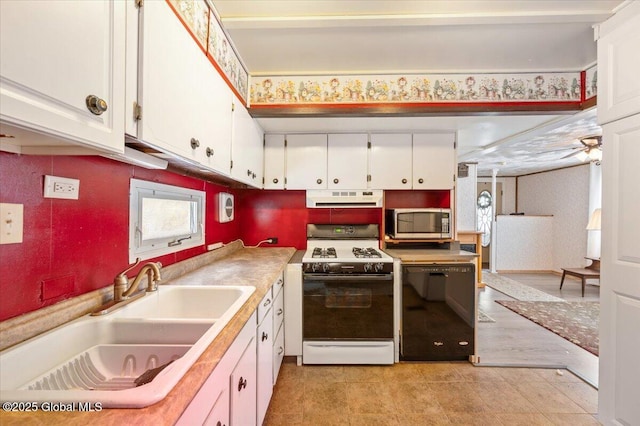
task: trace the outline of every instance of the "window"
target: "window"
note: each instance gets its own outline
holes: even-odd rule
[[[477,215],[478,231],[482,232],[482,246],[487,247],[491,241],[491,227],[493,215],[493,209],[492,196],[490,192],[484,189],[479,195],[477,201]]]
[[[139,256],[142,260],[179,251],[204,244],[204,231],[205,193],[201,191],[188,189],[135,179],[130,180],[129,260],[132,264]]]

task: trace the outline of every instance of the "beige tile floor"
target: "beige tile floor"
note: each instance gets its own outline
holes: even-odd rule
[[[282,367],[264,425],[439,425],[443,424],[466,425],[573,425],[598,425],[595,415],[597,408],[597,391],[577,377],[565,370],[497,367],[476,367],[466,362],[438,363],[402,363],[391,366],[298,366],[292,362],[285,362]]]

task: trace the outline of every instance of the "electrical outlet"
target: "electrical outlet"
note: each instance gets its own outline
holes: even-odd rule
[[[272,244],[277,244],[278,242],[278,238],[276,237],[272,237],[268,238],[269,242],[267,243]]]
[[[44,186],[44,197],[47,198],[72,199],[78,199],[79,195],[79,185],[80,181],[76,179],[45,175]]]

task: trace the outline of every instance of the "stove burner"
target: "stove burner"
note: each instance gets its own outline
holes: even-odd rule
[[[337,258],[336,249],[332,247],[323,249],[316,247],[315,249],[314,247],[312,254],[312,258]]]
[[[381,258],[382,256],[380,252],[379,252],[375,249],[370,247],[364,248],[354,247],[352,250],[353,255],[357,258]]]

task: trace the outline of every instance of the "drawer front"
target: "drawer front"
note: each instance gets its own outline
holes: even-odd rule
[[[273,315],[274,319],[273,320],[273,325],[274,337],[276,333],[280,328],[283,323],[284,319],[284,293],[282,290],[276,297],[275,299]]]
[[[266,315],[273,306],[274,303],[272,289],[269,289],[258,306],[257,313],[258,314],[257,319],[258,324],[260,324]]]
[[[273,294],[276,298],[281,291],[284,286],[284,282],[283,273],[280,273],[279,277],[278,277],[274,283],[273,288]]]
[[[276,384],[280,368],[283,360],[284,354],[284,326],[279,328],[276,338],[274,342],[273,353],[273,385]]]

